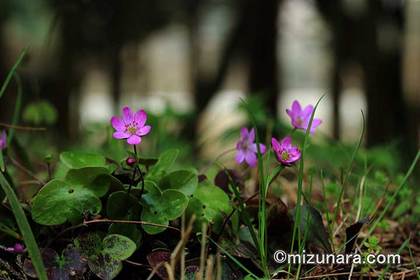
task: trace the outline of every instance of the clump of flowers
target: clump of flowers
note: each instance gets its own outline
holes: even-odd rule
[[[112,134],[115,139],[127,139],[127,143],[131,145],[135,145],[140,144],[142,139],[141,137],[147,135],[151,130],[151,125],[145,125],[147,120],[147,115],[145,111],[141,109],[134,113],[127,105],[122,111],[122,118],[114,115],[111,119],[111,123],[113,127],[116,131]]]
[[[301,155],[301,153],[298,147],[293,145],[292,144],[292,140],[290,136],[288,136],[284,138],[279,142],[277,139],[273,137],[271,142],[273,150],[275,154],[278,161],[282,164],[286,166],[289,166],[293,164],[300,159]]]
[[[257,154],[258,150],[257,147],[257,143],[255,143],[255,130],[253,129],[249,130],[245,127],[241,129],[241,136],[236,146],[237,153],[235,158],[237,163],[240,164],[245,161],[250,167],[255,167],[257,163]],[[266,146],[262,144],[258,144],[261,153],[264,154],[266,150]]]
[[[0,134],[0,150],[2,150],[6,148],[7,146],[7,135],[4,129]]]
[[[291,120],[292,126],[296,129],[302,129],[302,130],[306,131],[309,125],[310,119],[314,109],[312,105],[307,105],[302,111],[302,108],[300,104],[296,99],[292,104],[291,108],[290,109],[286,109],[286,112],[289,116]],[[322,121],[319,119],[315,119],[314,117],[310,130],[311,135],[315,132],[315,128],[316,128],[320,125]]]

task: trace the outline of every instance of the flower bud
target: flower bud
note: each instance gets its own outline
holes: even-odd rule
[[[137,162],[137,160],[133,157],[128,157],[126,160],[126,164],[129,166],[134,166]]]

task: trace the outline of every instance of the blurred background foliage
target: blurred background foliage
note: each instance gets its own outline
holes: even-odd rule
[[[150,156],[170,147],[182,148],[183,159],[213,159],[227,148],[232,147],[240,126],[249,124],[249,117],[241,105],[240,98],[247,98],[261,132],[272,131],[279,136],[289,132],[284,110],[296,98],[304,104],[314,103],[321,95],[327,94],[317,113],[324,121],[315,143],[324,149],[310,149],[310,155],[322,165],[344,166],[361,131],[361,110],[365,110],[367,127],[364,142],[367,147],[376,147],[361,152],[361,167],[366,162],[380,166],[387,172],[394,173],[413,156],[419,145],[420,47],[420,2],[415,0],[336,0],[235,0],[231,1],[209,0],[179,0],[169,1],[121,0],[0,0],[0,80],[4,79],[23,47],[29,47],[28,54],[19,71],[23,93],[23,104],[19,124],[47,127],[49,132],[41,132],[41,137],[33,132],[20,132],[21,146],[30,146],[35,155],[43,156],[47,153],[56,153],[51,142],[62,147],[70,144],[84,149],[105,150],[116,156],[125,154],[125,146],[109,141],[111,133],[107,121],[125,105],[144,107],[149,113],[154,132],[142,147],[144,154]],[[10,124],[17,99],[18,86],[14,82],[0,101],[0,124]]]

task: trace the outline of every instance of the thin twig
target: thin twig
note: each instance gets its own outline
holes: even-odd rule
[[[154,267],[153,268],[150,274],[146,280],[151,280],[153,277],[161,267],[162,266],[164,265],[164,262],[162,262],[160,263]]]
[[[2,127],[11,128],[16,130],[33,131],[47,131],[47,129],[43,127],[31,127],[25,126],[13,125],[0,122],[0,127]]]
[[[28,169],[22,165],[15,159],[9,155],[8,157],[15,166],[19,169],[26,174],[31,177],[39,183],[39,184],[44,185],[45,183],[44,181],[36,177],[36,175]]]
[[[189,238],[192,232],[195,219],[195,215],[193,215],[190,219],[186,230],[182,230],[181,233],[181,239],[171,254],[170,260],[170,264],[172,269],[175,270],[176,264],[178,260],[181,256],[183,256],[184,249],[189,240]]]
[[[97,219],[95,220],[84,221],[83,224],[83,225],[87,225],[99,223],[111,223],[130,224],[139,224],[153,226],[165,228],[174,230],[179,232],[181,231],[177,228],[171,226],[153,223],[149,222],[141,221],[121,220],[101,219]]]
[[[148,265],[146,265],[141,263],[139,263],[129,260],[125,260],[123,261],[129,264],[140,267],[144,267]]]

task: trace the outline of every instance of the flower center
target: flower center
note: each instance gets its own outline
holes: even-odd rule
[[[282,161],[283,160],[288,160],[289,158],[290,157],[288,152],[287,151],[283,151],[281,154]]]
[[[301,117],[297,117],[296,121],[297,125],[301,126],[303,123],[303,121]]]
[[[136,134],[137,130],[137,126],[135,124],[131,124],[129,125],[128,125],[126,129],[128,133],[133,134],[131,135]]]

